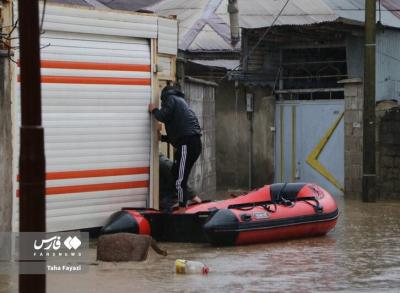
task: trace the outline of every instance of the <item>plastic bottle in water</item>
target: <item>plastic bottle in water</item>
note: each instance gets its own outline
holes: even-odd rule
[[[191,261],[182,259],[178,259],[175,261],[175,265],[176,273],[181,274],[208,274],[209,270],[209,268],[204,264],[200,262],[196,261]]]

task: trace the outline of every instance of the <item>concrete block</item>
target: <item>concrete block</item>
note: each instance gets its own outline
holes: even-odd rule
[[[393,124],[393,132],[398,133],[400,133],[400,121],[394,121]]]
[[[346,175],[344,181],[345,188],[348,187],[352,186],[351,185],[351,178],[348,178]]]
[[[359,140],[360,139],[353,136],[354,135],[350,135],[345,137],[345,150],[350,150],[350,151],[354,150],[354,146]]]
[[[361,85],[357,85],[357,98],[358,96],[359,100],[363,100],[364,95],[363,94],[363,90],[364,90],[362,85],[360,86]]]
[[[352,124],[353,114],[354,111],[352,110],[346,109],[346,110],[344,114],[344,123],[347,124]]]
[[[347,152],[353,151],[354,148],[353,147],[352,141],[354,140],[350,139],[353,137],[345,137],[344,148],[345,146],[345,151],[349,151]]]
[[[353,127],[352,130],[352,135],[355,137],[362,137],[363,135],[363,129],[360,127]]]
[[[352,193],[351,184],[346,184],[344,187],[344,192],[345,198],[352,198],[351,194],[352,196]]]
[[[380,147],[380,155],[381,157],[388,156],[396,156],[398,153],[395,148],[394,145],[385,145],[381,143],[379,149]]]
[[[362,177],[362,166],[360,165],[352,165],[350,169],[350,178],[354,179],[358,179]]]
[[[393,157],[389,156],[382,156],[380,162],[383,169],[387,168],[391,168],[394,167],[394,162]]]
[[[391,110],[388,110],[386,116],[385,114],[385,119],[389,121],[394,121],[399,120],[398,117],[399,115],[397,111],[393,109],[389,109]]]
[[[359,200],[363,199],[362,198],[362,191],[357,192],[353,193],[355,194],[355,198]]]
[[[400,179],[398,179],[394,181],[394,190],[397,194],[399,197],[400,200]]]
[[[387,174],[388,170],[388,168],[380,167],[379,170],[379,174],[382,180],[379,182],[383,182],[385,178],[388,178]]]
[[[354,96],[345,96],[345,110],[349,110],[352,109],[352,103],[355,98],[356,100],[356,97]]]
[[[394,158],[393,161],[393,165],[394,163],[393,167],[399,169],[399,173],[400,171],[400,154],[399,156]],[[399,175],[400,177],[400,174]]]
[[[354,191],[349,191],[344,193],[345,198],[350,199],[360,200],[361,198],[361,191],[356,191],[352,190]]]
[[[361,140],[360,137],[356,137],[354,141],[353,150],[353,151],[358,152],[362,152],[363,148],[362,138]]]
[[[392,180],[384,180],[382,183],[382,189],[383,193],[391,193],[393,191],[394,185]]]
[[[391,168],[387,170],[389,171],[388,172],[389,178],[393,178],[391,179],[395,180],[397,179],[400,178],[400,170],[397,168]]]
[[[392,173],[393,168],[390,168],[386,167],[379,170],[381,171],[381,175],[383,179],[383,183],[385,181],[391,180],[393,178]]]
[[[345,160],[344,173],[344,177],[346,178],[350,178],[351,172],[351,164],[349,163],[350,162]]]
[[[351,123],[353,127],[354,125],[355,127],[355,123],[358,123],[362,125],[362,111],[356,110],[347,110],[345,114],[345,123]]]
[[[358,179],[353,179],[351,180],[352,190],[357,193],[363,192],[362,191],[362,179],[360,178]]]
[[[393,134],[389,133],[383,133],[380,137],[380,142],[383,144],[392,144],[394,143],[394,139]]]
[[[350,151],[349,152],[354,149],[353,148],[354,138],[351,136],[345,136],[344,141],[345,152],[346,151]]]
[[[359,122],[361,125],[362,127],[363,119],[363,112],[361,110],[357,110],[357,115],[356,113],[357,121],[354,122]]]
[[[345,137],[349,137],[352,136],[353,126],[351,123],[345,123],[344,126],[345,133]]]
[[[358,110],[358,111],[362,110],[363,106],[363,100],[357,97],[353,99],[351,99],[351,109]]]
[[[167,255],[167,252],[161,250],[151,237],[147,235],[139,235],[128,233],[115,233],[117,234],[104,235],[100,236],[98,240],[97,247],[97,259],[103,261],[121,262],[122,261],[143,261],[147,259],[149,248],[152,247],[156,252],[165,256]]]
[[[362,160],[363,154],[361,152],[351,151],[350,154],[350,159],[353,164],[357,164],[362,166]]]
[[[357,160],[352,157],[351,156],[348,160],[348,163],[351,169],[354,166],[360,166],[362,165],[362,161]],[[351,170],[350,171],[351,173]]]
[[[362,127],[362,123],[356,122],[347,122],[349,123],[345,123],[345,137],[349,137],[358,136],[358,137],[362,136],[363,131]]]
[[[363,98],[361,97],[356,100],[357,109],[362,111],[363,109]]]
[[[346,86],[344,92],[345,92],[345,96],[346,98],[351,96],[352,97],[356,97],[358,95],[358,91],[357,86]]]
[[[350,152],[352,150],[352,146],[348,141],[348,137],[345,137],[344,147],[345,151],[346,152]]]
[[[392,124],[393,126],[392,121],[385,121],[380,124],[380,128],[381,134],[387,134],[391,133],[393,128],[392,126]]]
[[[357,110],[346,110],[345,112],[344,119],[345,123],[349,123],[353,124],[355,122],[359,122],[359,115]]]
[[[345,150],[344,155],[345,160],[349,158],[351,154],[352,153],[348,150]]]
[[[396,145],[400,145],[400,133],[393,132],[392,134],[393,136],[393,144]]]

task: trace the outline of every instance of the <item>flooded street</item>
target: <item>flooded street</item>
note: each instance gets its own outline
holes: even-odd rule
[[[381,292],[400,292],[400,203],[384,203],[368,204],[355,201],[344,201],[339,199],[340,216],[336,229],[324,237],[288,241],[257,245],[218,248],[203,244],[160,243],[161,247],[168,250],[169,255],[164,258],[151,251],[147,261],[139,263],[102,263],[90,266],[89,272],[77,275],[51,274],[47,276],[48,292],[114,292],[235,292],[325,292],[341,290],[348,292],[360,291]],[[210,272],[207,276],[199,275],[176,275],[174,271],[174,261],[178,258],[202,261],[210,267]],[[0,276],[1,292],[17,292],[17,277],[13,276],[10,280]],[[91,249],[92,260],[95,261],[95,249]]]

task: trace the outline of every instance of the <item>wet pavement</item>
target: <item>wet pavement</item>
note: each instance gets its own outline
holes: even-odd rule
[[[91,265],[88,272],[76,275],[60,274],[51,274],[47,276],[48,292],[66,293],[79,292],[110,292],[114,293],[125,292],[330,292],[334,291],[355,292],[400,292],[400,203],[364,203],[357,201],[345,201],[338,199],[340,214],[337,227],[326,236],[314,238],[285,241],[268,244],[218,248],[203,244],[159,243],[170,254],[166,257],[160,256],[151,251],[147,260],[139,263],[100,263]],[[178,258],[202,261],[210,267],[210,273],[206,275],[176,275],[174,269],[174,262]],[[17,277],[0,276],[0,292],[17,292]],[[93,261],[95,261],[95,248],[90,251]]]

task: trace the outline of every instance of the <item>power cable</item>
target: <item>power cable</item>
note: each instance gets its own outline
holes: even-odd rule
[[[40,34],[41,34],[45,33],[43,31],[43,26],[45,15],[47,0],[44,0],[43,5],[41,18],[40,29]]]
[[[396,61],[400,62],[400,59],[386,53],[379,50],[377,50],[378,53],[385,56],[390,58]]]

